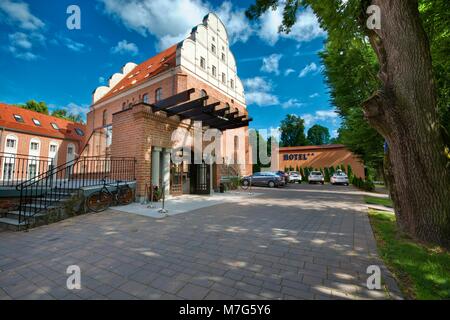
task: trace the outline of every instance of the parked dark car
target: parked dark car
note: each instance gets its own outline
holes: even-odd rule
[[[278,175],[272,172],[257,172],[253,174],[254,175],[243,177],[242,182],[243,186],[249,186],[250,184],[254,186],[267,186],[272,188],[274,187],[278,187],[284,185],[282,178]]]
[[[276,171],[275,174],[279,175],[283,180],[285,185],[287,185],[289,182],[289,174],[288,174],[283,171]]]

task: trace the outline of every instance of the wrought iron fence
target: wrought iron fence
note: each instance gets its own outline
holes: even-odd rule
[[[73,192],[84,187],[97,186],[102,185],[104,180],[108,183],[125,182],[136,181],[135,172],[136,162],[135,158],[111,157],[80,157],[64,164],[53,168],[20,184],[16,187],[20,192],[19,223],[24,221],[27,222],[37,214],[50,207],[55,206],[62,200],[71,196]]]
[[[0,187],[14,187],[23,182],[34,178],[48,171],[53,168],[55,164],[53,158],[9,153],[0,152]]]

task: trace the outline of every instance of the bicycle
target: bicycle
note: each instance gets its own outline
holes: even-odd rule
[[[95,212],[101,212],[105,210],[114,204],[117,205],[126,205],[132,203],[133,194],[132,190],[128,184],[122,185],[118,185],[123,181],[117,181],[117,185],[106,183],[106,179],[102,179],[103,185],[102,189],[93,193],[88,196],[86,203],[89,209]],[[112,187],[116,187],[115,191],[109,191],[108,186]]]

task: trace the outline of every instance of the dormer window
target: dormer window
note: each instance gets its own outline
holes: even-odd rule
[[[32,118],[33,122],[36,126],[41,126],[41,123],[38,119]]]
[[[200,66],[202,69],[206,69],[206,63],[205,58],[201,57],[200,58]]]
[[[51,125],[55,130],[59,130],[59,127],[56,123],[52,122]]]
[[[17,122],[24,123],[24,121],[21,115],[14,114],[14,117]]]

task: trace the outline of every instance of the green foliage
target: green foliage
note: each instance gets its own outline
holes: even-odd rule
[[[65,109],[57,109],[53,111],[51,115],[55,117],[79,123],[83,123],[83,121],[82,116],[78,114],[74,114],[70,113]]]
[[[325,182],[330,182],[330,173],[329,168],[324,168],[324,178]]]
[[[23,105],[18,105],[19,107],[33,111],[38,112],[43,114],[48,115],[49,113],[48,107],[46,103],[42,101],[40,102],[38,102],[34,100],[29,100]]]
[[[304,120],[296,115],[288,114],[285,119],[281,122],[280,129],[281,133],[280,140],[280,145],[284,147],[293,146],[304,146],[308,144],[304,131],[305,131]]]
[[[350,182],[352,179],[353,173],[352,168],[350,164],[348,164],[347,169],[347,175]]]
[[[450,53],[450,30],[449,26],[450,16],[450,4],[448,0],[419,0],[419,9],[424,27],[429,38],[432,57],[433,69],[436,83],[438,98],[438,110],[441,121],[441,127],[445,137],[447,146],[450,146],[450,61],[449,57]]]
[[[398,228],[395,219],[395,215],[386,212],[370,210],[369,215],[377,242],[378,252],[385,263],[394,274],[402,291],[406,298],[411,299],[428,299],[433,300],[437,299],[450,300],[450,267],[450,253],[438,247],[433,247],[418,243],[404,234]]]
[[[315,125],[314,125],[308,130],[307,135],[308,142],[313,145],[321,145],[328,144],[330,141],[330,136],[329,129],[323,126],[317,124]]]
[[[375,197],[369,196],[365,196],[364,199],[364,201],[368,204],[380,205],[392,208],[393,206],[392,200],[388,198]]]

